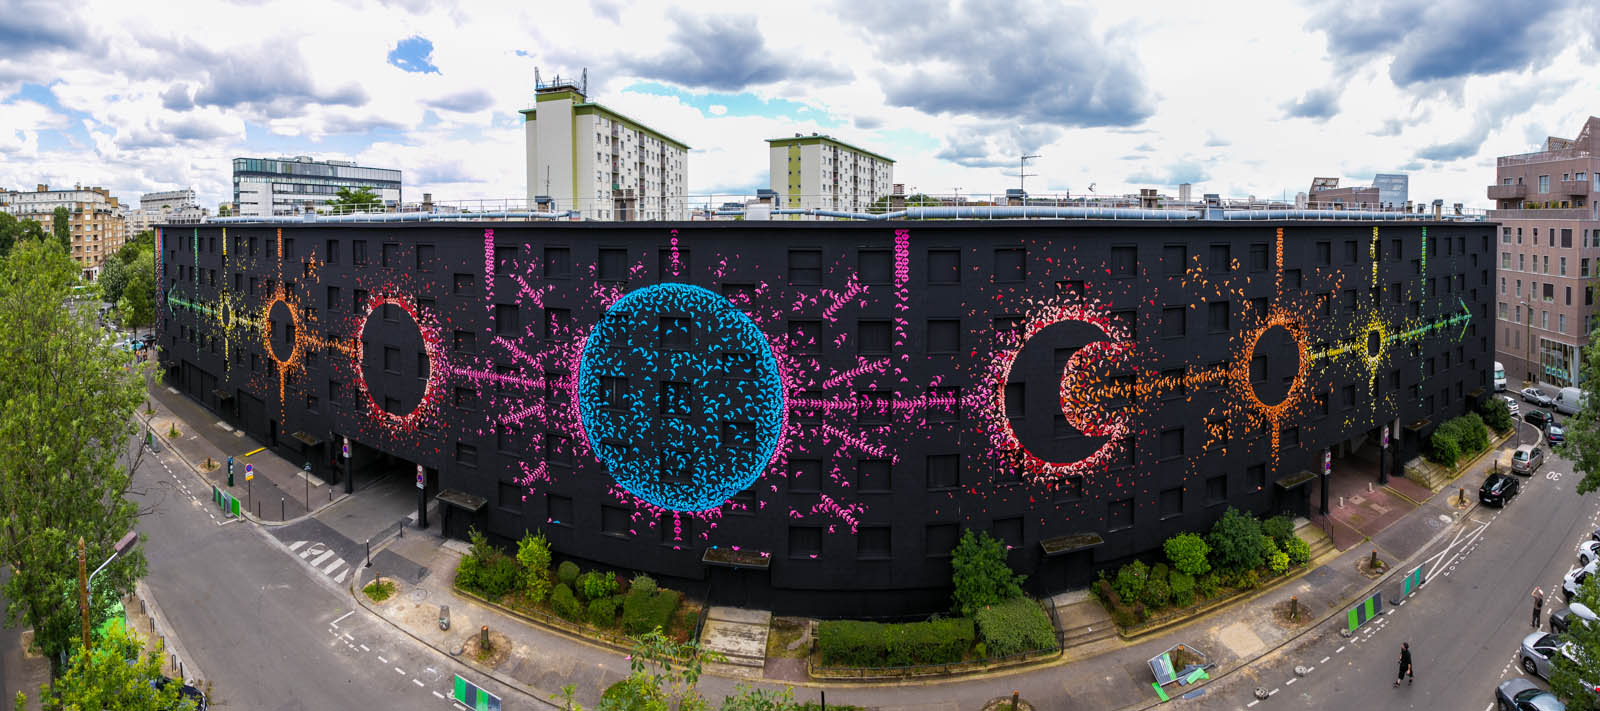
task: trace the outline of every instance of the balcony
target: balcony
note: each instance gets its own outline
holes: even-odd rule
[[[1587,220],[1592,219],[1593,212],[1587,208],[1553,208],[1549,209],[1514,209],[1488,210],[1488,219],[1492,221],[1519,220]]]
[[[1563,180],[1558,182],[1559,194],[1564,195],[1586,195],[1590,192],[1588,180]]]
[[[1527,191],[1527,184],[1516,184],[1514,185],[1492,185],[1488,186],[1487,195],[1488,199],[1496,200],[1505,199],[1520,199],[1526,197]]]

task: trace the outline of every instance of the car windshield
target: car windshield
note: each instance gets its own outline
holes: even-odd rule
[[[1515,459],[1520,460],[1526,460],[1530,458],[1530,453],[1524,450],[1520,450],[1515,453]]]

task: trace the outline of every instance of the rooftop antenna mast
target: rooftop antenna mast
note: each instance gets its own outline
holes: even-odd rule
[[[1035,154],[1025,154],[1020,157],[1019,166],[1019,188],[1025,196],[1025,178],[1037,174],[1030,174],[1026,173],[1026,161],[1032,159],[1036,159],[1042,156]]]

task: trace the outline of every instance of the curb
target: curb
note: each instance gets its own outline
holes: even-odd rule
[[[193,675],[184,674],[188,678],[181,680],[186,683],[192,679],[203,683],[206,678],[192,657],[188,654],[146,583],[142,579],[135,582],[134,595],[143,602],[146,614],[154,623],[157,629],[167,631],[160,637],[167,651],[184,663],[184,672],[195,671]]]
[[[1119,630],[1118,637],[1125,642],[1134,642],[1158,633],[1174,630],[1190,624],[1203,621],[1201,618],[1221,608],[1230,606],[1236,603],[1246,603],[1268,593],[1321,567],[1320,565],[1313,567],[1308,563],[1293,574],[1282,576],[1268,586],[1263,586],[1250,590],[1241,591],[1227,598],[1215,601],[1207,606],[1196,610],[1190,613],[1147,629],[1141,629],[1131,634],[1125,634]]]
[[[1518,429],[1514,426],[1509,432],[1503,435],[1498,435],[1490,442],[1489,446],[1479,453],[1471,460],[1463,464],[1453,472],[1446,482],[1437,490],[1430,490],[1433,495],[1437,495],[1465,475],[1485,457],[1496,452],[1517,433]],[[1395,494],[1419,506],[1426,502],[1418,502],[1398,491],[1394,491]],[[1403,475],[1401,476],[1409,481],[1416,482]],[[1385,485],[1386,490],[1391,488]]]

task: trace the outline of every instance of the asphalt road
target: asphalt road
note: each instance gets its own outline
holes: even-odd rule
[[[1563,606],[1560,590],[1562,576],[1576,564],[1576,548],[1600,522],[1600,496],[1578,497],[1575,488],[1580,476],[1572,472],[1570,462],[1552,458],[1534,476],[1523,479],[1523,491],[1502,510],[1480,506],[1422,555],[1432,560],[1430,580],[1403,604],[1391,604],[1401,592],[1397,577],[1382,587],[1387,614],[1363,626],[1352,639],[1341,638],[1342,614],[1261,661],[1212,685],[1203,697],[1182,703],[1198,708],[1267,711],[1278,709],[1491,709],[1497,684],[1520,674],[1518,651],[1522,638],[1531,631],[1532,588],[1542,586],[1546,599],[1540,626],[1548,632],[1548,613]],[[1402,641],[1411,644],[1415,684],[1393,688]],[[1254,694],[1258,687],[1273,694],[1260,702]]]
[[[212,699],[221,708],[275,711],[373,708],[394,709],[459,709],[448,700],[456,672],[472,680],[474,675],[381,621],[357,611],[347,592],[257,527],[246,523],[226,523],[210,500],[210,490],[166,451],[154,458],[147,453],[135,477],[136,501],[153,511],[139,520],[138,529],[147,536],[148,585],[194,664],[212,685]],[[506,699],[506,708],[538,708],[542,705],[490,682],[485,687]]]

